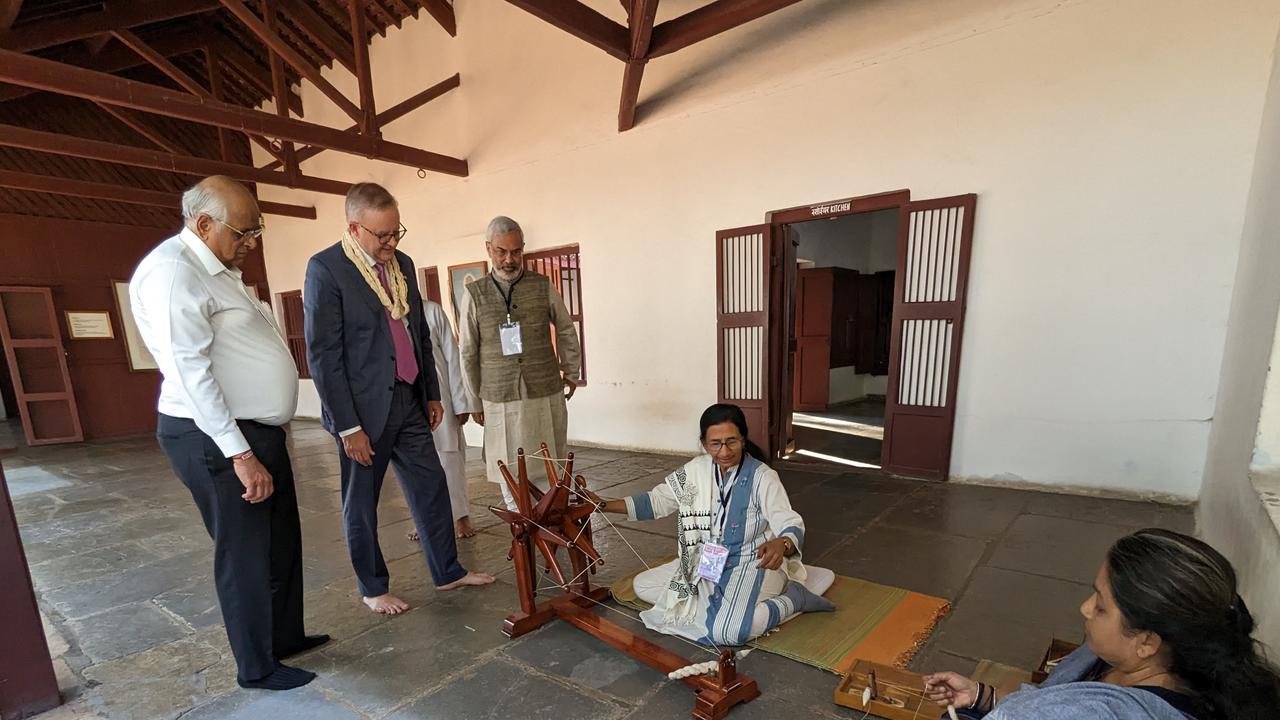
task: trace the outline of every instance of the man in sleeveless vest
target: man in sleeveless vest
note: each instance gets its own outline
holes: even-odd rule
[[[555,458],[563,458],[567,451],[567,399],[573,396],[580,378],[580,348],[577,331],[561,296],[547,277],[525,269],[523,260],[524,234],[516,221],[502,216],[492,219],[486,231],[486,248],[493,268],[488,277],[467,285],[460,307],[460,348],[464,377],[471,391],[482,399],[483,412],[473,417],[484,426],[487,479],[499,483],[507,508],[515,510],[514,501],[495,464],[499,459],[514,468],[519,447],[533,455],[544,442]]]
[[[308,365],[322,404],[322,425],[336,437],[340,457],[342,506],[346,538],[359,589],[368,608],[390,616],[407,610],[409,605],[390,593],[390,577],[378,540],[377,504],[388,463],[396,470],[435,585],[439,590],[492,583],[493,576],[465,570],[458,560],[448,488],[431,434],[444,416],[429,332],[411,258],[396,249],[406,232],[395,200],[387,190],[373,183],[357,183],[348,193],[345,206],[347,225],[341,241],[314,255],[308,264],[303,296]]]

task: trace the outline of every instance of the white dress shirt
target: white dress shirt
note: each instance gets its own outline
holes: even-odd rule
[[[162,243],[145,257],[135,271],[130,284],[131,306],[140,334],[164,375],[157,410],[172,417],[191,418],[228,458],[250,449],[235,420],[251,420],[270,425],[285,425],[295,413],[298,394],[298,376],[293,358],[268,306],[257,299],[244,284],[240,269],[228,268],[191,230],[187,229]]]
[[[366,252],[355,242],[356,249],[367,265],[373,270],[375,277],[378,277],[378,271],[377,267],[380,263]],[[413,336],[409,325],[408,312],[400,320],[408,333],[411,343],[416,347],[417,341]],[[362,425],[357,425],[340,431],[338,436],[344,438],[362,430]],[[393,261],[398,263],[398,260],[393,257]]]

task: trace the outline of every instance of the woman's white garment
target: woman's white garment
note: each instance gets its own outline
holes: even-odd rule
[[[441,400],[444,410],[444,418],[433,433],[434,443],[446,476],[454,520],[469,515],[469,501],[465,468],[466,444],[462,428],[457,419],[457,414],[480,412],[481,401],[469,392],[462,378],[460,357],[455,336],[441,305],[429,300],[424,300],[424,313],[432,341],[432,353],[441,391]]]
[[[782,595],[789,580],[801,583],[820,596],[835,577],[830,571],[813,569],[814,579],[809,580],[810,570],[800,561],[804,538],[804,520],[791,507],[781,480],[773,469],[748,455],[733,472],[726,508],[722,506],[714,462],[709,455],[698,456],[674,472],[651,491],[624,499],[631,520],[648,520],[677,513],[677,559],[637,576],[634,586],[638,596],[655,606],[640,615],[648,628],[709,644],[740,645],[797,614],[791,601]],[[713,540],[729,549],[723,574],[717,584],[697,577],[695,573],[702,545]],[[766,542],[786,535],[797,550],[777,571],[758,568],[756,551]]]

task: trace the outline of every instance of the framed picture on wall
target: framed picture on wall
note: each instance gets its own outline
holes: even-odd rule
[[[455,325],[459,322],[459,310],[463,293],[467,285],[477,280],[482,280],[488,273],[487,261],[479,261],[471,263],[449,266],[449,274],[450,288]]]
[[[126,353],[131,371],[151,371],[158,370],[158,365],[144,343],[141,337],[132,313],[129,292],[129,283],[122,281],[113,281],[113,288],[125,342]]]

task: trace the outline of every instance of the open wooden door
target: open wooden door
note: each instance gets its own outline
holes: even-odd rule
[[[894,300],[882,465],[889,472],[910,477],[946,480],[949,470],[954,425],[957,384],[976,196],[969,195],[907,203],[902,206]]]
[[[765,224],[716,232],[718,401],[740,405],[746,416],[751,438],[771,459],[777,451],[775,439],[778,429],[770,401],[770,385],[775,342],[770,323],[770,293],[777,254],[771,225]]]
[[[3,343],[27,442],[31,445],[76,442],[84,439],[51,294],[49,288],[0,286],[0,339]]]
[[[797,270],[795,326],[795,361],[792,390],[793,408],[799,411],[822,411],[828,408],[832,359],[832,323],[835,274],[833,268],[814,268]]]

